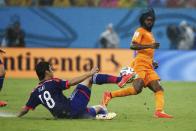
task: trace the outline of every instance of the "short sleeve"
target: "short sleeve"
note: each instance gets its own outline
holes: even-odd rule
[[[57,82],[57,86],[62,90],[65,90],[70,88],[69,83],[69,81],[56,78],[53,78],[54,81]]]
[[[25,108],[34,110],[40,103],[39,99],[35,96],[34,92],[32,92],[30,96],[28,102],[27,100],[26,107]]]
[[[136,30],[133,36],[132,41],[132,42],[141,43],[142,35],[143,34],[141,30]]]

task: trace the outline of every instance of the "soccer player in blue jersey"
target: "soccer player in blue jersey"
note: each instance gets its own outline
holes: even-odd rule
[[[37,64],[35,69],[40,82],[37,87],[33,90],[26,104],[19,113],[17,117],[21,117],[27,113],[30,109],[34,109],[40,104],[41,104],[47,109],[48,109],[55,118],[72,118],[70,119],[79,118],[93,118],[98,114],[103,114],[107,113],[107,108],[100,105],[91,107],[87,107],[88,103],[90,99],[91,91],[92,84],[117,83],[115,84],[121,83],[126,79],[128,78],[124,77],[118,77],[105,74],[98,74],[99,70],[96,66],[89,72],[81,76],[73,78],[74,79],[68,80],[63,80],[56,78],[53,77],[53,75],[52,66],[47,62],[44,62],[44,61]],[[77,85],[76,89],[73,92],[69,98],[63,95],[63,90],[69,89],[70,87],[75,85]]]
[[[0,92],[2,90],[3,86],[4,79],[5,75],[5,70],[3,62],[0,60]],[[0,107],[6,106],[7,104],[7,102],[3,101],[0,100]],[[5,51],[1,49],[0,50],[0,54],[5,54]]]

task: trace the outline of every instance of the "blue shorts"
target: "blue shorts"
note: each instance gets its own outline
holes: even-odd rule
[[[71,102],[71,106],[70,117],[73,118],[81,118],[85,115],[88,114],[89,110],[88,110],[87,106],[90,99],[91,91],[89,88],[84,85],[80,84],[78,84],[76,88],[73,92],[70,98]]]

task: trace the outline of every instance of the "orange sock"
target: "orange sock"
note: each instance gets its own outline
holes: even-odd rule
[[[164,104],[164,92],[163,91],[159,91],[155,93],[155,108],[157,112],[158,110],[161,111],[163,110]]]
[[[130,87],[126,88],[124,88],[119,90],[113,91],[111,92],[111,96],[114,97],[121,97],[131,95],[136,95],[137,93],[135,89],[136,88]]]

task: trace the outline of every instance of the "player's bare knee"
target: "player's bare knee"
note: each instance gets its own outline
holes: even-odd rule
[[[137,94],[140,94],[142,91],[143,87],[136,87],[135,89]]]
[[[156,88],[156,92],[159,91],[164,91],[163,87],[161,86],[157,86]]]
[[[91,78],[88,78],[82,82],[81,83],[81,84],[86,86],[90,88],[92,87],[92,84],[91,79],[93,78],[89,77]]]
[[[141,93],[144,86],[144,84],[143,80],[138,79],[137,81],[133,82],[133,86],[135,89],[137,93],[137,94]]]
[[[161,86],[159,81],[157,80],[153,80],[155,81],[151,81],[148,85],[149,89],[153,91],[153,92],[164,91],[163,87]]]
[[[133,86],[137,94],[141,93],[143,88],[144,87],[140,84],[133,84]]]

